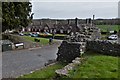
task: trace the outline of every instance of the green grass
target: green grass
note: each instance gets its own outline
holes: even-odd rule
[[[40,35],[47,35],[52,36],[52,34],[50,34],[40,33]]]
[[[101,29],[101,31],[106,32],[109,30],[114,30],[118,31],[120,29],[120,25],[95,25]]]
[[[49,40],[46,38],[38,38],[36,39],[40,39],[40,44],[45,45],[49,43]],[[30,41],[35,42],[34,39],[34,37],[27,36],[23,36],[24,39],[25,37],[25,39]]]
[[[87,58],[87,62],[86,60],[82,65],[76,67],[75,71],[70,71],[70,78],[118,78],[118,59],[117,57],[109,56],[102,55],[98,54],[97,55],[95,54],[87,54],[85,57]]]
[[[50,79],[56,76],[55,70],[60,69],[65,66],[65,64],[57,63],[53,65],[51,65],[49,66],[40,70],[34,72],[30,74],[25,75],[18,78],[43,78]]]
[[[66,34],[55,34],[55,36],[66,36]]]

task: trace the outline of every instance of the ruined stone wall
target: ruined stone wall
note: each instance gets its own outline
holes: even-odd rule
[[[98,52],[102,54],[114,56],[120,56],[120,44],[116,43],[113,43],[108,41],[104,41],[100,40],[102,41],[98,40],[96,41],[87,41],[87,47],[86,45],[87,50],[90,50]]]
[[[63,41],[61,45],[60,46],[59,48],[58,46],[57,60],[58,61],[66,62],[70,62],[76,58],[76,57],[80,57],[80,53],[85,51],[85,44],[87,43],[83,42],[71,42]]]

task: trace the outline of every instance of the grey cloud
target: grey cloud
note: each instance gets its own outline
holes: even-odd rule
[[[97,17],[110,18],[119,16],[117,15],[118,11],[118,7],[117,4],[119,3],[115,2],[32,2],[33,6],[33,13],[35,13],[34,16],[34,18],[45,18],[43,17],[48,18],[46,17],[51,18],[73,18],[77,17],[81,18],[92,17],[93,14],[97,15],[95,16]]]

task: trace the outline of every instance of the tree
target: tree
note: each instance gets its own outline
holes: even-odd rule
[[[29,2],[2,2],[2,31],[5,31],[7,29],[11,29],[9,30],[19,28],[21,26],[25,27],[29,25],[28,24],[32,21],[33,13],[31,13],[32,7],[31,3]]]

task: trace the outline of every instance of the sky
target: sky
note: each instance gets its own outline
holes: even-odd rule
[[[32,13],[34,13],[34,14],[33,18],[36,19],[48,18],[53,19],[73,19],[77,17],[78,18],[83,19],[88,18],[92,18],[92,15],[95,15],[96,20],[98,18],[108,18],[106,19],[113,18],[118,18],[118,4],[119,0],[100,0],[102,1],[96,0],[58,0],[60,1],[56,0],[31,0],[32,6],[33,6],[32,9]]]

